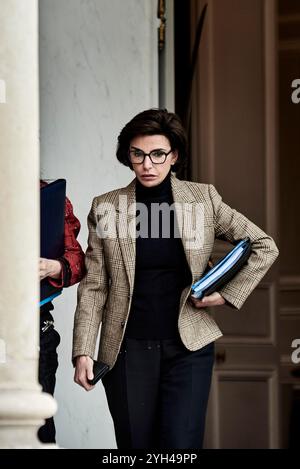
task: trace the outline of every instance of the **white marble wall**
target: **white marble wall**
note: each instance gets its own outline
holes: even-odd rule
[[[125,123],[139,111],[158,106],[158,85],[156,0],[40,0],[40,77],[41,137],[41,173],[44,178],[54,178],[63,177],[67,179],[67,192],[73,203],[75,212],[83,225],[79,239],[85,250],[87,237],[86,219],[91,203],[92,197],[129,183],[133,177],[133,173],[118,163],[115,156],[117,136]],[[75,308],[77,287],[72,287],[55,301],[55,321],[61,336],[59,351],[60,366],[57,377],[56,397],[59,407],[56,420],[58,443],[66,448],[115,448],[115,441],[112,423],[101,382],[92,393],[86,393],[73,383],[73,369],[71,363],[71,349],[73,318]]]
[[[39,331],[38,322],[39,312],[37,298],[39,293],[38,270],[39,240],[39,186],[38,182],[39,168],[39,117],[38,94],[38,0],[29,0],[25,3],[21,0],[0,0],[0,85],[2,95],[0,95],[0,264],[1,268],[0,293],[0,449],[33,448],[41,447],[36,435],[38,428],[45,417],[52,416],[56,408],[54,400],[42,392],[37,380],[38,346]]]

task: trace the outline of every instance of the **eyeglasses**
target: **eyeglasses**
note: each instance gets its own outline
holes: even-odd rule
[[[172,148],[169,152],[166,152],[160,149],[153,150],[149,153],[148,154],[143,151],[139,149],[132,149],[129,151],[129,155],[130,161],[134,164],[142,164],[144,161],[146,156],[149,156],[150,159],[153,164],[164,164],[166,160],[168,155],[172,152]]]

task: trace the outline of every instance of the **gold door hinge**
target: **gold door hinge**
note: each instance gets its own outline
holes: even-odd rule
[[[165,0],[158,0],[158,19],[160,19],[159,34],[159,51],[161,51],[164,49],[166,38],[166,16],[165,18],[166,12],[166,4]]]

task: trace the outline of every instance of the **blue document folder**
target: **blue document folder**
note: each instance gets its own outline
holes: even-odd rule
[[[236,274],[247,261],[251,253],[251,245],[250,238],[246,237],[238,242],[236,246],[225,256],[217,262],[213,268],[211,269],[200,279],[192,286],[191,296],[198,299],[202,299],[205,296],[207,296],[216,291],[223,286],[236,275]]]
[[[66,184],[66,180],[62,179],[59,179],[46,185],[40,189],[40,256],[43,258],[52,259],[56,259],[60,257],[64,254],[64,232],[65,210]],[[50,301],[61,293],[61,289],[55,287],[50,284],[47,278],[40,282],[40,306]]]

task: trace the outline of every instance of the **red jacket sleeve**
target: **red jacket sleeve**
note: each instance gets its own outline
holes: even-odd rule
[[[81,226],[79,220],[74,216],[72,203],[66,197],[65,212],[64,238],[65,244],[65,249],[63,257],[59,260],[62,265],[62,276],[60,280],[49,279],[49,282],[56,287],[67,287],[78,283],[83,277],[85,273],[84,254],[80,245],[76,238],[78,236]]]

